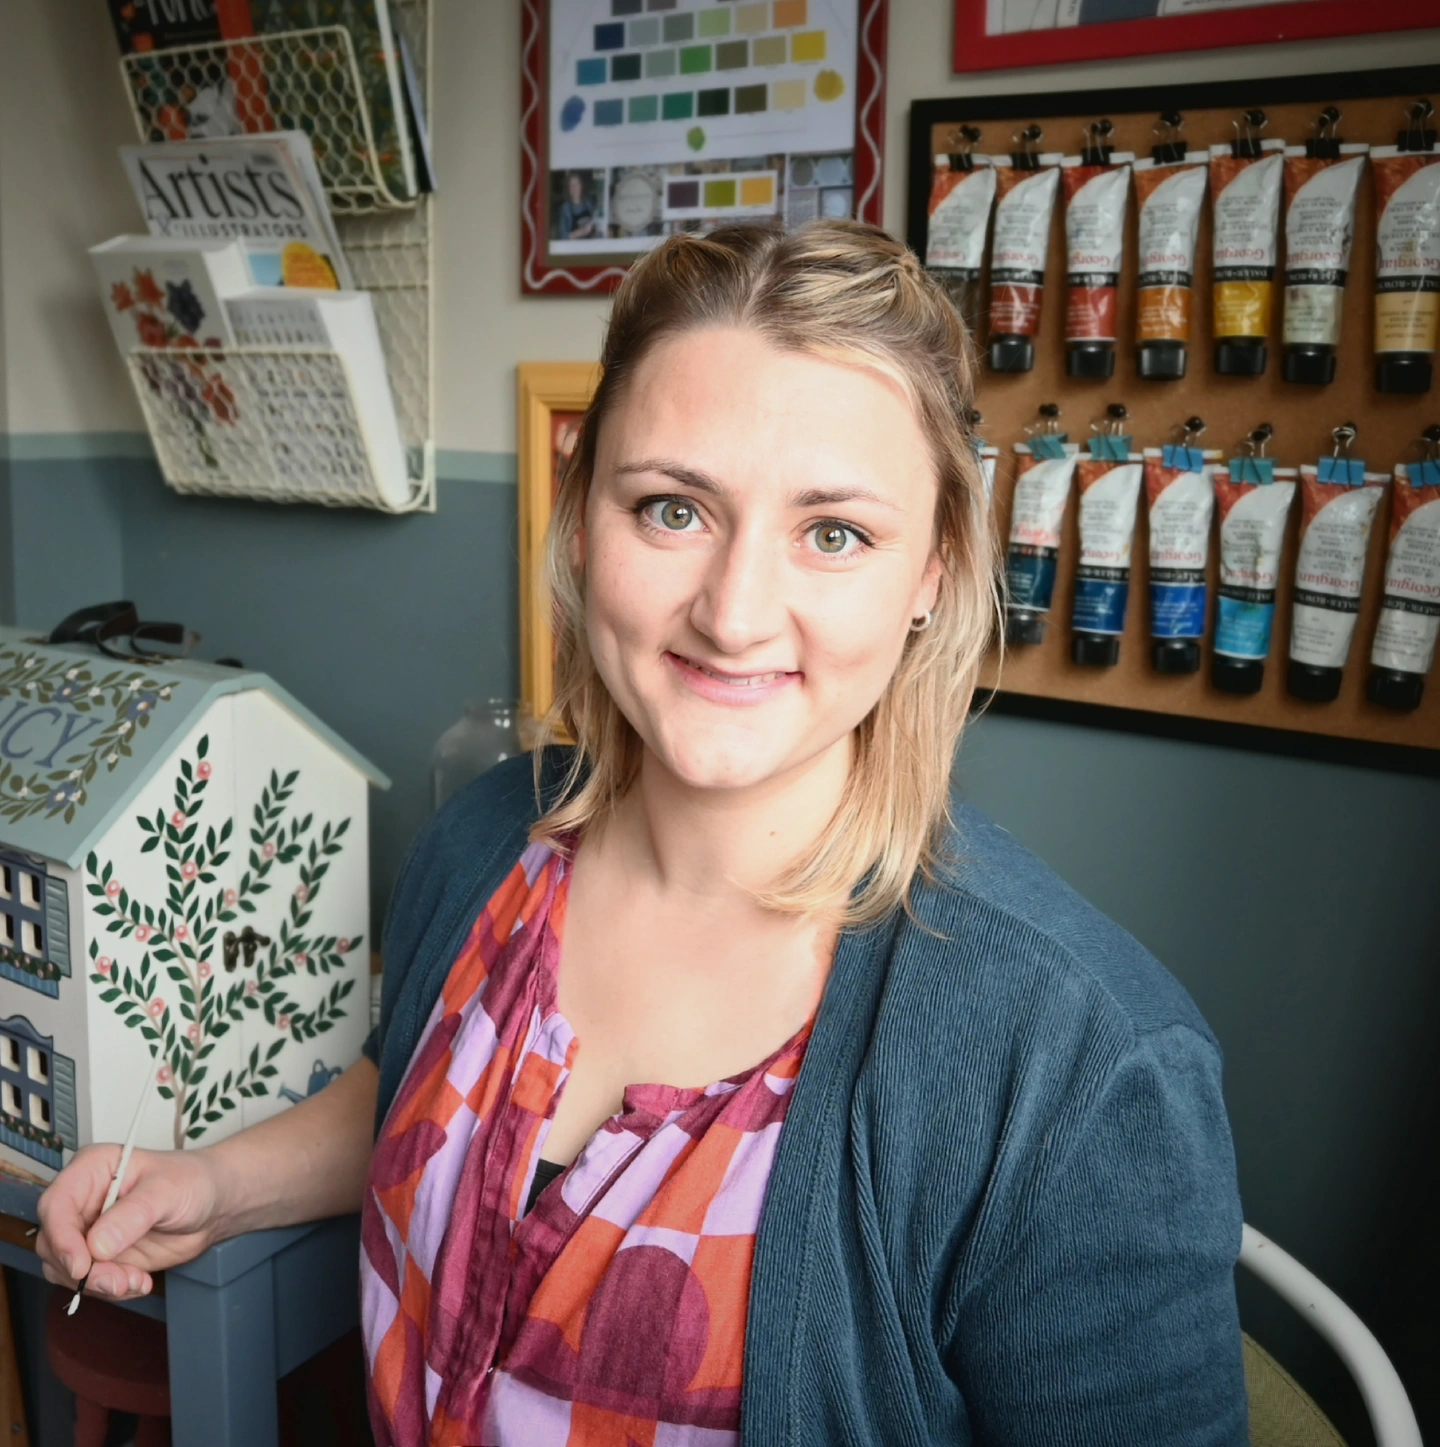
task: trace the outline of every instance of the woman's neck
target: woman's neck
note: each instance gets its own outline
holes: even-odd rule
[[[604,831],[603,848],[619,852],[628,872],[638,872],[655,889],[715,903],[730,902],[767,887],[783,870],[812,846],[831,822],[843,794],[851,763],[851,741],[847,736],[830,749],[781,776],[741,790],[699,789],[687,786],[646,749],[636,780]]]

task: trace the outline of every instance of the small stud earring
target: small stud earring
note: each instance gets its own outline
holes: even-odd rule
[[[923,631],[929,628],[933,621],[933,612],[928,610],[919,618],[913,619],[910,626],[912,631]]]

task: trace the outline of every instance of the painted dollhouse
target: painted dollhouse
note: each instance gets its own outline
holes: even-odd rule
[[[83,645],[51,645],[0,627],[0,1169],[25,1178],[47,1180],[84,1142],[122,1139],[146,1081],[140,1145],[175,1149],[214,1140],[287,1107],[356,1058],[368,1026],[368,789],[389,781],[264,674],[188,661],[131,662]]]

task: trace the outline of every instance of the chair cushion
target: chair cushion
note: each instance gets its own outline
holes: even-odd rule
[[[1345,1442],[1324,1413],[1275,1359],[1249,1336],[1243,1336],[1243,1358],[1250,1417],[1250,1438],[1252,1447],[1346,1447]]]

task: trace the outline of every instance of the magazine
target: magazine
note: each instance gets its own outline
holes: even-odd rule
[[[233,338],[224,304],[226,298],[245,292],[251,285],[247,263],[239,243],[226,241],[177,241],[162,237],[126,235],[90,248],[107,316],[122,355],[137,348],[178,347],[222,348],[232,344]]]
[[[272,433],[280,418],[305,417],[304,426],[286,425],[290,435],[282,440],[285,450],[305,459],[307,469],[338,477],[350,472],[359,440],[380,493],[391,503],[403,503],[409,495],[405,446],[399,426],[385,358],[368,292],[307,291],[299,288],[259,288],[228,298],[225,305],[236,343],[242,347],[338,353],[349,384],[348,397],[327,398],[323,406],[316,391],[309,406],[298,410],[293,395],[284,399],[285,407],[272,409]],[[351,408],[359,430],[330,415],[332,408],[347,416]]]
[[[136,56],[130,72],[154,142],[300,129],[310,131],[322,148],[339,140],[358,148],[364,145],[361,127],[337,122],[332,112],[337,82],[325,73],[348,63],[345,54],[325,35],[314,35],[277,49],[222,44],[281,33],[339,27],[348,32],[382,175],[391,193],[405,200],[417,194],[416,166],[403,75],[388,0],[108,0],[121,53]],[[423,97],[413,102],[417,115],[423,110]]]
[[[354,284],[326,203],[308,137],[300,132],[121,147],[121,158],[151,234],[185,240],[238,240],[243,243],[254,284],[350,289]]]

